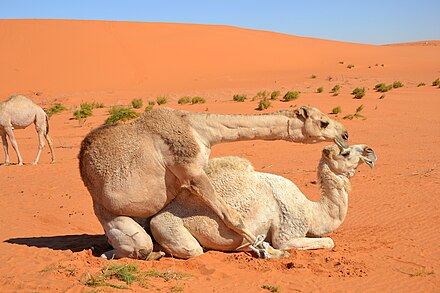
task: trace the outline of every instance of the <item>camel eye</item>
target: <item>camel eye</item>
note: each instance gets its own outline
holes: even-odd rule
[[[320,127],[322,128],[326,128],[329,124],[329,122],[321,121],[320,122]]]
[[[346,158],[349,157],[350,153],[350,151],[345,152],[341,153],[342,156]]]

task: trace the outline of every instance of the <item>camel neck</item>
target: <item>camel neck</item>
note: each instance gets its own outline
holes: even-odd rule
[[[192,113],[188,117],[193,128],[197,133],[211,145],[226,142],[250,140],[290,140],[295,134],[288,129],[292,129],[291,123],[295,123],[295,120],[289,118],[283,115],[226,115],[216,114]]]
[[[346,176],[335,174],[324,160],[321,159],[318,169],[318,179],[321,191],[321,196],[320,200],[311,204],[312,224],[308,234],[315,236],[321,236],[329,233],[337,229],[343,222],[346,216],[348,208],[348,193],[350,189],[350,184],[349,180]]]

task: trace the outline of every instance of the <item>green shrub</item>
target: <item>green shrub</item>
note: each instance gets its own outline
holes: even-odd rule
[[[82,120],[93,115],[92,110],[93,109],[87,108],[81,108],[78,110],[74,111],[73,116],[74,118],[78,120]]]
[[[139,116],[139,113],[135,112],[133,109],[126,107],[117,106],[113,106],[109,111],[110,116],[109,116],[105,122],[105,124],[115,124],[120,121],[126,121],[130,120]]]
[[[260,110],[261,111],[266,109],[270,107],[271,105],[270,100],[269,102],[266,98],[262,98],[264,99],[260,100],[259,104],[257,108],[257,110]]]
[[[233,96],[233,101],[240,102],[244,102],[246,99],[247,98],[246,95],[242,95],[236,94]]]
[[[264,284],[261,288],[265,289],[273,293],[278,292],[280,292],[280,288],[279,286],[275,286],[266,284]]]
[[[324,89],[321,85],[321,87],[317,88],[317,93],[321,93],[325,90]]]
[[[50,117],[55,114],[66,110],[68,109],[60,103],[57,103],[53,106],[47,111],[47,115]]]
[[[363,105],[360,105],[356,110],[354,114],[349,114],[343,117],[343,119],[353,120],[351,119],[356,118],[359,119],[357,118],[367,119],[362,115],[360,113],[363,109]]]
[[[440,79],[438,78],[432,82],[432,86],[440,86]]]
[[[168,102],[168,98],[164,96],[160,96],[156,98],[156,103],[159,105],[166,104]]]
[[[378,92],[386,92],[392,89],[393,88],[393,84],[387,85],[385,83],[381,83],[376,85],[375,84],[375,88],[374,89]]]
[[[143,105],[143,100],[140,98],[136,98],[132,100],[131,103],[132,107],[136,109],[140,109]]]
[[[264,91],[261,91],[256,94],[255,98],[266,98],[268,97],[268,93],[265,89]]]
[[[271,95],[270,99],[272,100],[276,100],[280,95],[281,94],[280,91],[273,91],[271,94]]]
[[[393,81],[392,87],[395,88],[399,88],[405,86],[399,81],[395,81],[394,83]]]
[[[338,114],[342,112],[342,110],[340,106],[337,106],[333,108],[331,112],[331,114]]]
[[[286,101],[290,101],[298,99],[300,92],[296,91],[289,91],[284,95],[283,100]]]
[[[149,111],[153,110],[154,105],[150,105],[146,106],[144,110],[145,112],[149,112]]]
[[[362,99],[360,98],[364,97],[365,93],[365,88],[360,88],[358,87],[354,89],[352,93],[353,94],[355,99]]]
[[[206,102],[205,98],[197,96],[195,97],[193,97],[191,101],[192,104],[201,104]]]
[[[186,104],[190,103],[190,97],[186,96],[184,97],[183,97],[178,100],[178,104]]]
[[[339,94],[341,87],[340,85],[336,84],[331,90],[331,94],[332,92],[334,96],[337,96]]]

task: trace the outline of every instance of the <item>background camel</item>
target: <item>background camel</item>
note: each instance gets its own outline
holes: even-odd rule
[[[23,95],[15,95],[0,103],[0,133],[5,153],[5,164],[9,164],[8,144],[6,136],[8,136],[17,155],[19,165],[23,165],[23,161],[15,138],[13,133],[13,129],[23,129],[33,123],[34,123],[37,131],[39,143],[37,155],[32,164],[37,164],[39,160],[41,152],[45,144],[43,137],[45,138],[49,146],[52,160],[50,162],[55,163],[55,158],[51,139],[49,135],[49,127],[47,115],[41,107],[36,104],[31,100]]]
[[[147,218],[156,214],[175,198],[182,188],[186,189],[212,209],[228,227],[244,237],[251,244],[256,244],[257,239],[244,224],[239,214],[225,204],[224,200],[216,194],[204,170],[208,162],[211,146],[217,143],[240,140],[274,140],[281,139],[294,142],[312,143],[327,140],[336,140],[345,145],[349,135],[344,126],[328,117],[315,108],[302,107],[296,110],[282,111],[266,115],[222,115],[199,113],[168,109],[159,109],[146,113],[130,124],[104,126],[94,130],[83,139],[79,156],[81,176],[93,199],[94,211],[105,231],[107,238],[115,250],[107,253],[107,257],[118,257],[147,258],[153,248],[151,239],[142,227],[133,218]],[[267,247],[268,252],[271,257],[282,256],[286,253]]]
[[[214,159],[210,161],[206,171],[218,195],[222,197],[228,205],[241,215],[245,224],[253,233],[265,235],[274,248],[283,250],[288,249],[304,249],[333,248],[334,244],[332,238],[310,238],[305,236],[319,237],[327,234],[338,228],[344,220],[348,206],[349,178],[353,176],[359,164],[363,161],[373,168],[376,158],[374,151],[366,145],[353,145],[346,149],[333,145],[324,148],[318,168],[318,179],[321,191],[321,199],[316,202],[309,201],[290,180],[271,174],[255,172],[249,161],[238,157],[227,157]],[[203,202],[183,191],[173,202],[151,219],[150,228],[155,239],[165,251],[177,257],[184,258],[194,257],[203,253],[202,246],[209,249],[228,251],[237,250],[243,243],[243,237],[228,228]]]

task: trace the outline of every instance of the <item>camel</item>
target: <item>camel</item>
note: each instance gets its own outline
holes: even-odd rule
[[[372,167],[377,158],[373,150],[366,145],[361,144],[344,148],[334,145],[325,147],[317,170],[321,193],[321,199],[315,203],[311,201],[289,180],[280,176],[255,171],[249,161],[239,157],[224,157],[211,160],[206,168],[206,172],[218,195],[222,197],[227,204],[242,216],[244,223],[252,233],[263,235],[274,248],[279,250],[294,249],[332,249],[335,245],[330,237],[318,238],[337,229],[345,219],[348,207],[348,193],[350,189],[349,178],[355,175],[356,168],[363,162]],[[227,227],[203,202],[183,190],[169,205],[151,219],[150,229],[154,238],[161,246],[164,251],[176,257],[188,259],[203,254],[203,248],[223,251],[250,250],[243,243],[243,237]]]
[[[37,155],[32,164],[37,164],[39,160],[41,152],[45,144],[43,137],[45,138],[49,146],[51,154],[51,163],[55,163],[55,157],[52,142],[49,133],[48,117],[42,108],[24,95],[15,95],[10,97],[5,101],[0,103],[0,133],[2,140],[5,153],[5,165],[10,165],[9,161],[8,144],[6,136],[8,136],[15,151],[18,159],[18,165],[23,165],[23,160],[19,151],[17,142],[13,133],[13,129],[23,129],[33,123],[35,124],[39,142]]]
[[[245,227],[239,214],[229,207],[225,203],[215,192],[204,170],[208,162],[211,146],[219,143],[243,140],[284,140],[293,142],[312,143],[323,141],[337,141],[345,146],[348,139],[348,133],[343,125],[325,115],[315,108],[305,106],[298,109],[281,111],[269,114],[257,115],[224,115],[192,112],[162,108],[145,113],[130,124],[103,126],[91,131],[82,141],[79,156],[79,164],[81,177],[92,197],[95,214],[103,227],[109,243],[115,248],[102,256],[116,258],[127,257],[141,259],[151,258],[153,245],[151,239],[142,226],[136,222],[136,218],[147,218],[156,214],[175,198],[182,189],[187,189],[194,196],[199,198],[213,210],[227,226],[241,235],[264,255],[274,257],[281,257],[286,253],[263,245],[259,239]]]

